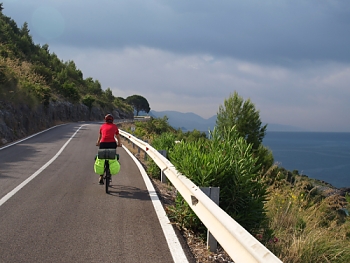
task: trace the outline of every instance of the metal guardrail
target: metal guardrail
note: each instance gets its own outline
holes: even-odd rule
[[[158,166],[162,172],[166,175],[168,179],[190,206],[202,222],[232,259],[237,263],[283,263],[278,258],[255,238],[223,210],[217,205],[191,181],[186,177],[177,171],[173,164],[155,149],[147,143],[120,129],[120,135],[135,144],[145,152]]]

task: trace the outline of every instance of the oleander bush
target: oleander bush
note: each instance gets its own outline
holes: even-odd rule
[[[155,149],[160,150],[165,150],[167,154],[174,146],[177,139],[176,135],[175,134],[170,132],[165,132],[167,133],[163,133],[158,136],[154,138],[151,144]],[[148,170],[149,175],[153,177],[153,178],[160,179],[160,174],[161,172],[159,168],[152,159],[149,163]]]
[[[248,144],[237,132],[235,127],[223,133],[218,133],[215,128],[210,135],[211,139],[203,139],[187,143],[183,142],[175,145],[173,149],[169,151],[169,159],[175,166],[179,172],[185,175],[196,185],[200,187],[220,187],[220,199],[219,206],[247,230],[254,233],[266,225],[267,219],[264,204],[267,194],[267,188],[264,183],[263,179],[259,174],[260,167],[257,163],[257,157],[254,157],[252,150],[252,144]],[[191,227],[185,224],[189,221],[183,215],[174,214],[173,217],[183,217],[178,219],[184,227]],[[174,211],[187,210],[186,204],[180,201],[177,202],[183,206]],[[193,224],[198,221],[192,220],[188,222]],[[190,226],[200,229],[198,225]]]

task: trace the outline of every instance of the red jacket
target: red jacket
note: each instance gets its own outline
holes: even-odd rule
[[[119,134],[119,130],[117,126],[113,123],[105,123],[101,125],[100,130],[101,138],[100,142],[115,142],[115,135],[117,135]]]

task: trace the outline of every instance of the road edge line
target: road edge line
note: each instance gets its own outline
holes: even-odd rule
[[[161,226],[169,248],[172,256],[175,263],[184,263],[189,262],[186,256],[170,221],[168,218],[160,200],[156,192],[150,179],[145,170],[136,157],[123,145],[123,147],[133,160],[139,169],[142,176],[146,185],[148,191],[153,205]]]

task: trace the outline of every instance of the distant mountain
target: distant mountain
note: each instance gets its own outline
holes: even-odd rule
[[[175,111],[162,111],[158,112],[153,110],[149,111],[149,115],[155,118],[161,118],[167,115],[169,124],[176,129],[180,128],[184,131],[192,131],[195,129],[199,131],[206,132],[209,130],[213,130],[216,124],[216,115],[212,116],[211,118],[205,119],[198,115],[194,113],[189,112],[187,113],[183,113]],[[298,127],[288,125],[276,124],[268,124],[267,131],[305,131],[305,129]]]

